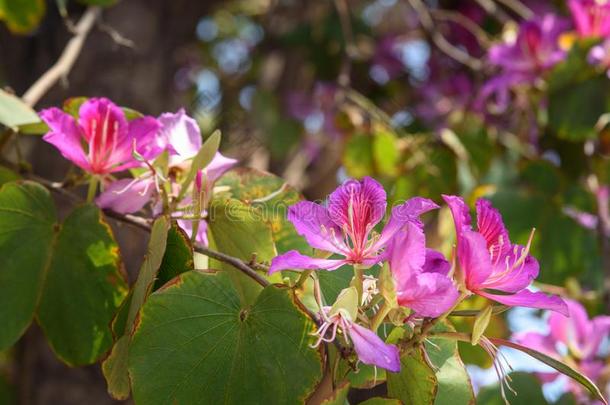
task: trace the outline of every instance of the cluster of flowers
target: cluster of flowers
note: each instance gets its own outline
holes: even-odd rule
[[[106,98],[90,98],[81,105],[77,119],[58,108],[50,108],[42,111],[40,115],[50,129],[43,139],[56,147],[66,159],[97,178],[101,178],[103,191],[96,199],[97,206],[123,214],[137,212],[150,202],[154,216],[162,211],[162,190],[174,200],[181,196],[180,201],[176,201],[176,215],[180,215],[180,209],[188,210],[192,205],[194,195],[201,199],[200,212],[190,214],[195,218],[205,217],[205,207],[211,196],[213,184],[223,173],[236,165],[237,161],[222,156],[218,151],[208,166],[199,170],[189,192],[183,192],[179,180],[190,168],[193,159],[202,147],[202,137],[196,121],[181,110],[176,113],[165,113],[157,118],[146,116],[128,121],[123,110]],[[197,230],[196,241],[207,245],[207,228],[202,220]],[[150,163],[164,154],[168,157],[162,173]],[[193,232],[193,221],[182,217],[177,222],[189,233]],[[114,179],[112,174],[130,169],[135,177]]]
[[[313,248],[333,254],[339,258],[323,258],[306,256],[295,250],[287,252],[273,259],[269,273],[285,270],[335,270],[346,264],[363,270],[387,261],[393,277],[398,304],[413,311],[409,319],[434,318],[447,314],[465,297],[476,294],[505,305],[548,309],[567,315],[567,306],[561,298],[526,289],[540,272],[538,262],[529,253],[529,242],[525,247],[512,243],[498,211],[486,200],[481,199],[476,203],[477,229],[472,228],[469,209],[461,197],[443,196],[453,215],[457,239],[457,260],[453,267],[440,252],[426,248],[424,225],[420,219],[421,214],[440,207],[429,199],[415,197],[393,208],[389,218],[380,234],[373,230],[384,216],[387,208],[386,194],[379,182],[366,177],[362,181],[348,180],[330,195],[325,205],[304,201],[290,207],[288,217],[298,231]],[[322,325],[318,332],[320,340],[333,340],[338,329],[351,338],[355,351],[362,362],[394,371],[401,369],[397,346],[384,343],[375,332],[357,323],[357,318],[348,311],[332,311],[324,306],[321,310]],[[326,332],[332,326],[332,334],[327,339]]]

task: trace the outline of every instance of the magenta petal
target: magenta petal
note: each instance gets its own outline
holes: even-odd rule
[[[206,175],[208,183],[212,184],[219,178],[227,171],[234,167],[238,162],[236,159],[228,158],[217,152],[212,160],[204,170],[205,170]]]
[[[508,306],[521,306],[525,307],[552,310],[567,316],[569,312],[566,304],[560,297],[539,292],[534,292],[527,290],[523,290],[517,293],[509,295],[504,295],[494,294],[479,290],[475,293],[492,300]]]
[[[438,209],[440,207],[431,200],[419,197],[415,197],[410,199],[404,203],[393,208],[390,218],[381,233],[380,237],[375,245],[378,249],[383,248],[388,241],[408,222],[413,222],[423,228],[423,225],[419,219],[420,216],[425,213],[434,209]]]
[[[335,270],[345,264],[346,264],[346,260],[323,259],[310,257],[302,254],[295,250],[291,250],[272,259],[271,265],[269,269],[269,275],[273,274],[279,271],[286,270],[292,270],[296,271],[307,270]]]
[[[162,126],[160,134],[166,143],[171,155],[170,158],[170,165],[176,165],[195,156],[198,152],[202,145],[202,139],[199,126],[196,121],[185,113],[184,109],[180,109],[177,113],[163,113],[158,119]]]
[[[482,234],[487,243],[488,248],[494,258],[503,253],[505,253],[511,250],[511,246],[508,232],[505,227],[500,213],[496,209],[492,207],[491,202],[485,199],[480,199],[476,201],[477,223],[477,231]]]
[[[442,197],[448,205],[451,211],[454,220],[458,242],[461,234],[464,229],[469,230],[471,229],[471,218],[469,208],[461,197],[448,195],[443,195]]]
[[[482,288],[494,289],[512,293],[520,291],[528,287],[539,274],[539,265],[537,260],[528,254],[523,260],[522,257],[525,249],[523,246],[513,245],[512,249],[507,252],[496,259],[492,258],[493,262],[493,268],[492,272],[486,281],[482,284]],[[512,269],[507,273],[507,266]],[[518,264],[521,260],[523,262]]]
[[[560,360],[561,356],[557,352],[555,344],[555,341],[551,335],[544,335],[539,333],[533,332],[526,332],[524,333],[518,333],[513,336],[513,340],[529,348],[540,352],[547,355],[555,358]]]
[[[116,165],[112,171],[120,171],[131,168],[143,165],[133,157],[133,150],[134,146],[139,154],[147,160],[152,160],[158,156],[163,150],[165,146],[163,141],[159,134],[160,123],[153,117],[142,117],[129,122],[128,125],[128,135],[122,139],[118,145],[116,150],[112,157],[112,164]]]
[[[96,204],[103,209],[109,209],[121,214],[127,214],[136,212],[143,208],[146,203],[150,201],[155,190],[154,179],[135,180],[131,178],[118,180],[110,184],[96,199]]]
[[[200,220],[196,238],[195,237],[195,241],[200,244],[207,247],[208,246],[207,227],[207,222],[204,220]],[[184,230],[189,237],[192,237],[194,221],[192,220],[182,220],[180,219],[176,221],[180,227]]]
[[[358,235],[362,234],[370,227],[376,225],[384,216],[387,204],[385,191],[379,182],[369,177],[365,177],[362,181],[352,180],[348,180],[340,186],[329,196],[328,205],[328,210],[330,218],[340,227],[347,226],[353,233]]]
[[[442,253],[432,249],[426,249],[426,257],[424,265],[422,268],[422,272],[433,273],[437,273],[447,276],[451,268],[451,266]]]
[[[354,349],[358,356],[359,360],[366,364],[380,367],[388,370],[392,372],[399,372],[401,367],[399,350],[395,345],[387,344],[374,332],[364,327],[354,323],[350,327],[348,331],[350,337],[353,343]]]
[[[83,136],[73,117],[57,108],[50,108],[42,111],[40,114],[41,119],[49,126],[50,130],[42,139],[55,146],[65,158],[69,160],[84,170],[91,171],[91,167],[88,163],[87,158],[83,150],[82,145]]]
[[[411,277],[397,289],[397,295],[399,304],[412,309],[417,314],[421,316],[432,317],[437,317],[449,310],[455,303],[459,295],[458,290],[450,279],[442,274],[434,273],[420,273],[415,274]]]
[[[327,209],[315,203],[307,201],[303,201],[289,207],[287,219],[292,222],[297,231],[301,236],[305,237],[309,245],[316,249],[327,251],[344,255],[348,254],[349,250],[343,241],[342,230],[330,219]]]
[[[426,259],[425,236],[422,228],[413,223],[408,223],[405,230],[401,231],[395,235],[390,242],[387,249],[390,268],[398,289],[403,288],[403,286],[411,280],[412,276],[420,272],[424,265]]]
[[[115,138],[119,142],[128,135],[128,125],[123,111],[115,104],[107,98],[90,98],[83,103],[79,109],[79,125],[83,128],[85,139],[96,148],[103,143],[110,140],[109,138]],[[111,142],[106,142],[106,147],[111,147]]]
[[[490,275],[492,271],[492,267],[489,253],[486,246],[486,242],[482,235],[476,232],[465,229],[458,238],[457,254],[460,267],[464,273],[467,286],[471,291],[479,288],[479,286],[483,285]]]

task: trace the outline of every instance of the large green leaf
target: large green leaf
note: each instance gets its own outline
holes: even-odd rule
[[[437,379],[433,369],[426,361],[424,352],[422,347],[417,347],[407,353],[401,356],[401,369],[399,373],[387,373],[387,379],[388,397],[395,398],[400,400],[406,404],[430,404],[434,403],[437,391]]]
[[[132,291],[129,297],[129,306],[125,318],[120,320],[126,323],[122,328],[124,335],[117,340],[109,356],[102,364],[102,369],[108,385],[108,391],[115,399],[126,399],[129,395],[130,389],[127,362],[129,338],[134,328],[134,324],[137,315],[146,298],[152,290],[156,275],[164,257],[167,243],[169,222],[166,217],[159,217],[153,224],[145,258]]]
[[[135,402],[149,405],[174,403],[245,404],[255,400],[259,403],[303,403],[321,377],[322,367],[320,353],[308,346],[311,342],[309,334],[315,326],[296,303],[291,290],[268,286],[252,305],[241,305],[238,293],[224,272],[213,274],[195,271],[182,274],[149,297],[140,314],[139,323],[133,336],[129,356],[129,368],[132,381]]]
[[[127,285],[121,269],[118,247],[109,228],[98,209],[91,205],[82,206],[73,211],[62,224],[58,223],[53,202],[47,190],[34,182],[6,183],[0,190],[0,256],[4,258],[0,272],[0,317],[3,321],[3,326],[0,330],[0,348],[5,348],[13,344],[26,329],[35,315],[56,354],[68,364],[89,364],[94,362],[109,349],[112,342],[110,323],[117,309],[127,294]]]
[[[319,405],[343,405],[347,404],[347,396],[349,392],[350,386],[349,381],[345,381],[338,385],[332,393],[330,397],[324,399]]]
[[[1,89],[0,90],[0,124],[12,128],[14,128],[20,125],[36,123],[40,121],[40,119],[34,110],[17,97]],[[4,0],[0,0],[0,18],[1,16],[1,8]]]
[[[157,273],[154,287],[155,291],[167,282],[182,273],[194,269],[193,248],[190,240],[187,234],[174,223],[167,234],[167,244],[161,265]]]
[[[547,405],[547,402],[543,395],[540,383],[534,375],[521,372],[514,372],[509,375],[512,380],[510,384],[517,394],[517,396],[509,390],[505,388],[505,394],[509,403],[514,404]],[[482,405],[505,405],[499,385],[498,383],[492,386],[484,387],[479,393],[477,397],[477,404]],[[461,402],[454,401],[454,405]]]
[[[25,34],[35,29],[39,24],[45,13],[46,7],[46,0],[0,0],[0,20],[4,20],[8,28],[15,33]]]
[[[387,398],[375,397],[360,403],[360,405],[402,405],[404,404],[400,400]]]
[[[425,345],[426,351],[431,364],[436,370],[436,376],[438,383],[438,390],[434,404],[437,405],[451,405],[455,404],[466,405],[475,403],[474,392],[467,372],[459,354],[456,341],[430,338]],[[446,323],[436,325],[434,331],[454,331],[453,327]]]

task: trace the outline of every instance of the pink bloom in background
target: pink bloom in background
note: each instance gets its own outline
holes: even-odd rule
[[[337,330],[341,330],[346,341],[349,336],[351,340],[355,351],[360,361],[366,364],[380,367],[393,372],[399,372],[401,367],[399,350],[395,345],[387,344],[374,332],[354,322],[349,315],[343,310],[338,310],[335,314],[329,315],[331,307],[327,306],[322,308],[321,312],[323,323],[315,334],[319,338],[313,347],[318,347],[322,341],[331,342],[336,338]],[[330,329],[330,338],[325,336]]]
[[[523,246],[512,244],[499,212],[487,200],[479,199],[476,204],[477,218],[477,232],[472,229],[469,209],[461,197],[444,195],[443,197],[451,210],[455,223],[457,242],[457,260],[467,289],[473,293],[509,306],[520,306],[553,310],[567,315],[567,306],[561,298],[526,289],[539,274],[539,266],[537,260],[529,254],[529,245]]]
[[[158,134],[160,123],[154,117],[141,117],[128,122],[123,111],[108,99],[102,98],[91,98],[84,102],[79,109],[79,115],[77,119],[57,108],[44,109],[40,114],[43,121],[49,126],[50,130],[42,139],[55,146],[63,156],[87,172],[97,175],[104,175],[139,166],[143,164],[133,157],[134,148],[142,156],[146,159],[152,159],[162,152],[163,145]]]
[[[425,247],[425,237],[422,223],[416,219],[406,225],[404,230],[397,233],[388,246],[389,265],[395,280],[398,303],[413,310],[417,315],[429,317],[437,317],[450,309],[454,304],[459,294],[453,282],[448,276],[450,265],[441,253]]]
[[[568,363],[576,366],[578,370],[595,382],[599,377],[605,365],[605,361],[597,357],[602,341],[610,334],[610,316],[599,316],[589,319],[585,308],[577,301],[565,299],[569,312],[569,318],[557,313],[551,313],[548,319],[549,333],[545,334],[534,332],[527,332],[515,334],[512,338],[519,343],[559,360],[569,359]],[[566,390],[572,392],[579,398],[586,399],[586,394],[580,384],[567,378]],[[562,375],[557,372],[537,373],[543,383],[553,381]]]
[[[190,117],[182,109],[175,113],[164,113],[158,119],[163,125],[160,132],[162,139],[161,143],[169,153],[169,163],[170,169],[179,169],[185,171],[189,169],[190,161],[198,152],[202,146],[202,140],[199,127],[194,119]],[[140,210],[149,202],[158,200],[157,182],[165,180],[154,177],[151,173],[147,173],[143,176],[136,179],[127,178],[112,182],[96,200],[97,205],[105,209],[109,209],[122,214],[132,213]],[[215,181],[227,171],[236,165],[238,161],[226,157],[217,152],[210,164],[198,172],[194,185],[209,198]],[[207,245],[207,227],[205,221],[200,221],[197,237],[197,241]],[[193,221],[179,219],[178,223],[187,233],[191,234]],[[187,196],[181,203],[182,207],[191,206],[191,197]],[[179,184],[172,183],[172,189],[179,193]]]
[[[387,208],[386,194],[381,184],[369,177],[365,177],[362,181],[348,180],[331,194],[326,205],[321,205],[307,201],[300,202],[290,207],[288,213],[288,218],[293,224],[299,234],[305,237],[311,247],[343,256],[343,259],[325,259],[308,257],[295,250],[289,251],[273,259],[269,272],[270,274],[286,269],[295,270],[316,269],[334,270],[345,264],[356,264],[368,267],[377,263],[385,258],[382,251],[393,236],[408,222],[416,219],[425,212],[438,207],[434,202],[423,198],[414,198],[401,205],[393,208],[391,216],[380,235],[373,235],[373,229],[382,219]]]
[[[545,72],[564,59],[567,53],[559,47],[559,36],[567,29],[567,23],[551,13],[546,15],[521,23],[516,40],[495,45],[490,48],[488,55],[488,60],[491,65],[498,67],[500,71],[498,75],[487,82],[482,88],[478,97],[477,103],[479,110],[488,99],[492,97],[497,110],[504,111],[508,106],[510,100],[509,91],[512,87],[521,84],[533,84]]]
[[[590,37],[605,37],[610,35],[610,2],[606,0],[568,0],[568,5],[579,36],[583,38]]]
[[[610,79],[610,39],[606,39],[600,44],[596,45],[592,47],[588,54],[587,59],[590,64],[601,68],[606,70],[606,74]]]

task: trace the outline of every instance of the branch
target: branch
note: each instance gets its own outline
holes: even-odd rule
[[[460,25],[469,32],[476,38],[480,45],[486,48],[491,45],[491,41],[486,31],[483,29],[476,23],[465,15],[455,11],[439,9],[434,9],[430,11],[431,16],[437,20],[453,22]]]
[[[339,86],[347,87],[350,85],[351,77],[351,61],[357,54],[357,47],[355,46],[348,5],[346,0],[335,0],[334,3],[338,13],[345,46],[345,54],[338,80]]]
[[[503,4],[507,7],[511,9],[522,18],[526,20],[531,18],[535,15],[530,8],[519,0],[497,0],[498,2]]]
[[[483,66],[482,62],[478,59],[471,56],[466,52],[450,43],[440,32],[435,29],[434,23],[430,11],[422,0],[409,0],[409,3],[413,9],[418,15],[421,24],[424,30],[429,37],[431,41],[435,44],[437,48],[448,56],[462,64],[476,71],[481,70]]]
[[[90,31],[101,12],[100,7],[89,7],[78,22],[75,28],[75,34],[67,44],[57,62],[38,79],[24,94],[22,98],[25,103],[30,106],[34,106],[43,96],[48,91],[54,86],[59,79],[64,78],[68,75],[82,49],[84,43]]]

